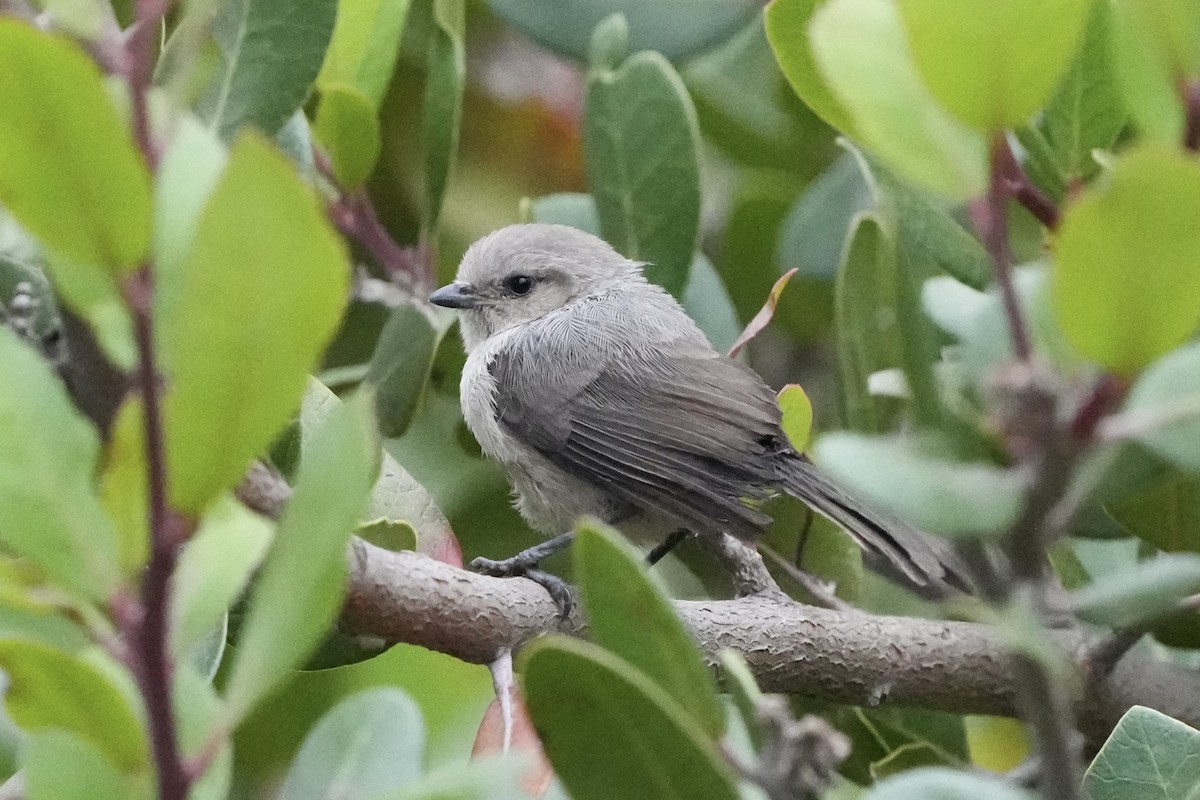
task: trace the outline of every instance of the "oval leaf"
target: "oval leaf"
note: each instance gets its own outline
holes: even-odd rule
[[[674,701],[639,672],[611,654],[585,642],[558,638],[538,640],[526,653],[524,670],[527,705],[553,766],[574,800],[693,800],[735,800],[738,796],[730,770],[693,720],[688,719]]]
[[[433,17],[435,25],[429,40],[423,123],[423,134],[425,154],[425,202],[422,232],[426,241],[432,241],[437,230],[453,163],[457,152],[461,126],[462,100],[466,77],[466,62],[464,36],[465,20],[464,0],[433,0]]]
[[[221,52],[220,67],[197,107],[199,115],[225,139],[232,139],[243,125],[251,124],[272,136],[304,101],[319,71],[334,28],[338,0],[311,0],[297,4],[289,0],[232,0],[223,6],[213,24],[213,33]]]
[[[645,569],[641,556],[622,540],[619,533],[595,521],[580,524],[574,545],[575,573],[579,582],[593,640],[627,661],[660,686],[711,735],[718,736],[724,728],[724,713],[717,699],[715,682],[701,658],[696,645],[671,606],[665,591]]]
[[[5,699],[8,714],[20,728],[33,732],[56,728],[72,732],[99,750],[124,772],[145,772],[148,768],[148,744],[141,720],[130,705],[132,686],[118,687],[113,679],[121,669],[97,651],[87,652],[85,657],[68,654],[44,644],[30,641],[0,640],[0,663],[10,682]],[[105,665],[101,670],[92,660]]]
[[[793,448],[798,452],[803,452],[808,446],[812,432],[813,418],[813,410],[811,402],[803,388],[796,384],[787,384],[779,391],[778,400],[782,414],[781,425]]]
[[[1200,217],[1200,163],[1181,153],[1148,144],[1121,157],[1107,182],[1065,212],[1055,247],[1057,262],[1054,274],[1054,304],[1064,332],[1082,354],[1119,373],[1132,374],[1191,335],[1200,323],[1200,305],[1193,301],[1200,293],[1200,270],[1196,269],[1196,253],[1200,251],[1200,228],[1193,223]]]
[[[329,153],[334,176],[342,187],[349,189],[357,188],[370,174],[379,155],[381,144],[379,125],[375,110],[366,96],[353,87],[342,84],[329,84],[322,91],[314,131],[317,138]]]
[[[562,55],[582,61],[587,61],[593,29],[602,21],[617,12],[627,18],[632,48],[655,50],[672,60],[684,58],[726,39],[751,20],[762,5],[754,0],[692,0],[686,3],[647,3],[642,0],[488,0],[489,5],[498,15],[542,45]]]
[[[817,115],[834,128],[851,136],[855,135],[853,117],[826,84],[817,66],[808,31],[810,20],[815,12],[826,0],[774,0],[768,4],[765,13],[766,34],[780,68],[797,94]]]
[[[1093,0],[1005,0],[999,3],[988,0],[905,0],[897,4],[906,26],[916,64],[928,88],[953,115],[982,131],[999,131],[1026,122],[1046,102],[1064,70],[1074,56]]]
[[[699,131],[694,107],[677,73],[661,54],[650,52],[636,53],[615,70],[595,69],[588,79],[584,140],[588,183],[596,203],[604,238],[629,259],[647,262],[646,276],[678,297],[684,289],[697,240],[700,208]]]
[[[90,57],[73,44],[44,34],[11,17],[0,19],[0,103],[5,121],[0,127],[0,203],[46,246],[74,261],[105,267],[113,273],[136,267],[146,255],[150,237],[150,191],[147,171],[105,90],[102,76]]]
[[[368,99],[373,111],[378,108],[390,82],[411,0],[339,0],[333,34],[317,79],[318,88],[324,93],[330,85],[342,84],[354,87]]]
[[[835,94],[854,116],[858,139],[897,171],[930,188],[961,200],[980,195],[986,185],[986,150],[984,138],[948,115],[933,99],[920,80],[913,65],[898,12],[891,0],[831,0],[814,14],[809,30],[813,53],[822,72]]]
[[[1200,731],[1155,710],[1135,705],[1124,714],[1086,772],[1083,782],[1083,791],[1087,800],[1125,800],[1136,797],[1190,798],[1195,796],[1195,787],[1200,784]]]
[[[283,156],[255,134],[241,136],[231,151],[228,167],[213,192],[202,217],[188,258],[175,270],[160,270],[156,276],[156,327],[164,369],[169,378],[165,420],[172,506],[194,514],[241,477],[250,459],[266,448],[298,405],[307,377],[336,327],[349,290],[345,249],[309,189],[303,185]]]
[[[364,690],[341,701],[326,713],[307,735],[289,770],[279,794],[280,800],[329,800],[333,798],[375,798],[399,789],[421,777],[424,748],[424,728],[417,704],[404,691],[389,687]]]

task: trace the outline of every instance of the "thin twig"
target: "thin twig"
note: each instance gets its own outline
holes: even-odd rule
[[[136,0],[136,20],[129,32],[126,45],[125,74],[130,88],[134,138],[149,168],[153,171],[157,168],[159,154],[151,126],[148,97],[153,75],[155,41],[159,32],[159,28],[169,5],[169,0]]]
[[[996,280],[999,287],[1016,358],[1027,363],[1033,354],[1028,332],[1012,278],[1012,262],[1007,219],[1008,181],[1019,168],[1003,133],[996,133],[991,146],[989,187],[986,196],[971,205],[972,219],[992,260]]]
[[[133,317],[134,336],[138,354],[137,379],[142,400],[148,479],[150,558],[143,577],[140,614],[125,618],[126,633],[131,641],[134,673],[145,701],[152,748],[158,773],[159,797],[163,800],[185,800],[189,785],[179,749],[172,703],[171,666],[167,649],[169,583],[175,567],[177,550],[187,534],[187,521],[170,509],[167,494],[167,466],[151,315],[152,294],[149,267],[145,266],[131,277],[125,285],[125,298]]]
[[[168,497],[166,451],[152,321],[153,291],[153,267],[147,262],[123,284],[124,298],[133,319],[134,337],[138,355],[137,382],[142,401],[148,482],[150,553],[141,586],[140,608],[121,616],[123,631],[130,643],[131,668],[144,699],[160,800],[186,800],[191,780],[185,769],[179,746],[172,694],[172,666],[167,648],[169,587],[175,568],[178,549],[189,532],[190,521],[170,509]],[[131,94],[134,139],[151,173],[157,168],[159,155],[151,127],[148,95],[153,73],[155,38],[171,0],[136,0],[136,20],[127,41],[124,67]]]
[[[423,296],[433,289],[432,255],[425,246],[403,247],[397,243],[383,225],[366,190],[362,188],[347,190],[338,183],[329,158],[318,149],[314,148],[314,162],[318,170],[329,182],[338,197],[329,202],[327,208],[330,218],[343,234],[352,238],[371,254],[391,280],[413,295]]]
[[[807,592],[818,606],[830,609],[848,612],[855,610],[853,606],[840,598],[821,581],[793,564],[770,548],[765,546],[760,546],[758,550],[795,581]]]

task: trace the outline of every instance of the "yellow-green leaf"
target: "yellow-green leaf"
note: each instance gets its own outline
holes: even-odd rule
[[[13,18],[0,18],[0,107],[4,122],[0,127],[0,203],[49,248],[73,260],[120,272],[137,266],[146,255],[150,236],[150,191],[147,171],[132,143],[129,132],[108,98],[100,71],[89,56],[71,42],[49,36]]]

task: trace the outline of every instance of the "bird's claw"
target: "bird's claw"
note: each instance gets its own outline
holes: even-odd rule
[[[537,568],[537,562],[531,562],[519,555],[508,559],[496,560],[480,557],[473,559],[470,564],[472,570],[485,575],[503,578],[524,577],[542,586],[547,592],[557,608],[561,619],[567,619],[573,607],[573,599],[569,585],[559,577]]]

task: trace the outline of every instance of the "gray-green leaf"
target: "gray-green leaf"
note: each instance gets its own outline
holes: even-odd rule
[[[660,53],[639,52],[615,69],[595,68],[588,79],[584,136],[588,183],[596,203],[604,238],[626,257],[647,263],[646,276],[678,297],[684,288],[697,241],[700,205],[699,164],[699,131],[694,107],[679,76]]]

